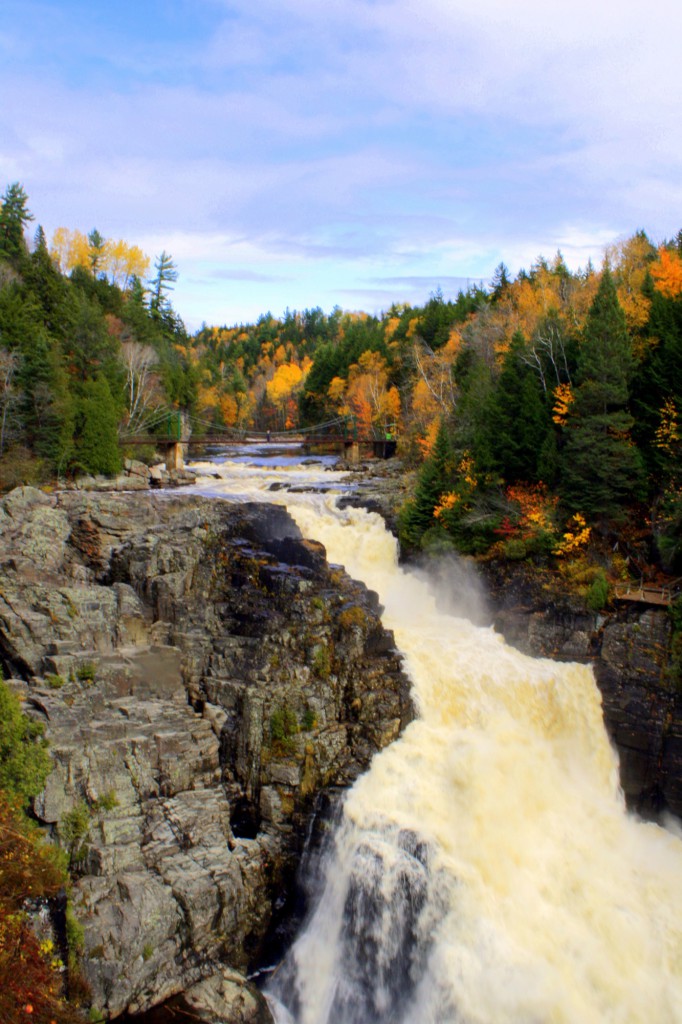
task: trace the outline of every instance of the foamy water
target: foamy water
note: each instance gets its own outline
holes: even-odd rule
[[[327,855],[325,881],[316,910],[279,973],[271,995],[281,1017],[302,1024],[632,1024],[671,1024],[682,1021],[682,839],[675,831],[639,821],[626,813],[618,784],[617,762],[603,728],[600,696],[589,667],[529,658],[509,647],[491,630],[440,610],[427,583],[397,566],[396,545],[378,516],[359,510],[337,511],[333,495],[267,491],[273,479],[263,468],[222,466],[223,480],[199,481],[206,493],[286,503],[304,535],[324,543],[329,559],[378,592],[385,609],[382,618],[404,656],[419,716],[396,742],[381,753],[347,795],[343,820]],[[292,467],[275,471],[276,481],[312,487],[321,470]],[[325,473],[326,484],[344,476]]]

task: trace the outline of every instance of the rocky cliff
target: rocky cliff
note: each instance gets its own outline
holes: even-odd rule
[[[315,797],[327,787],[348,786],[412,716],[408,685],[390,635],[382,628],[375,595],[326,562],[322,546],[304,540],[284,509],[272,506],[236,505],[182,495],[45,493],[21,487],[0,504],[0,661],[30,713],[45,721],[55,766],[35,807],[37,817],[70,851],[75,879],[72,905],[84,931],[83,967],[95,1006],[111,1016],[148,1007],[182,991],[197,1010],[209,977],[211,998],[246,1006],[242,1019],[267,1020],[267,1010],[239,976],[256,960],[290,886]]]

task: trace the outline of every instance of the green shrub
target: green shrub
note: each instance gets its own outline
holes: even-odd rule
[[[85,801],[81,800],[68,812],[64,816],[59,825],[59,834],[68,852],[71,864],[73,864],[84,856],[87,851],[87,841],[89,837],[90,823],[90,811]]]
[[[528,552],[526,544],[522,539],[512,537],[505,541],[503,545],[503,554],[506,559],[515,561],[526,559]]]
[[[290,707],[285,707],[274,711],[271,716],[270,723],[271,738],[275,741],[281,742],[286,741],[292,736],[298,732],[298,724],[296,716],[294,712]]]
[[[153,956],[154,950],[152,943],[146,943],[143,948],[142,953],[143,960],[146,962]]]
[[[48,674],[45,678],[45,680],[51,689],[59,689],[65,685],[66,681],[63,676],[56,674]]]
[[[94,682],[96,674],[96,664],[91,661],[81,663],[76,669],[75,674],[77,679],[82,682],[90,683]]]
[[[116,793],[113,789],[106,792],[96,800],[95,805],[96,810],[101,811],[110,811],[120,805]]]
[[[608,601],[609,591],[608,582],[603,570],[599,569],[596,574],[594,579],[587,592],[586,597],[586,601],[588,608],[594,612],[599,612],[605,607]]]
[[[9,794],[21,797],[24,803],[41,792],[52,765],[47,749],[47,743],[42,737],[43,725],[33,721],[23,714],[20,701],[5,683],[0,681],[0,788]]]

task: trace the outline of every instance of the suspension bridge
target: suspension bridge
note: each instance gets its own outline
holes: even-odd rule
[[[186,449],[195,448],[262,445],[267,444],[301,444],[305,449],[337,453],[345,456],[352,462],[360,460],[361,456],[368,457],[389,458],[395,454],[396,442],[393,430],[386,430],[383,437],[365,435],[359,429],[355,417],[337,417],[322,423],[302,428],[260,431],[247,431],[236,428],[216,429],[213,422],[173,410],[159,410],[136,429],[120,434],[119,446],[150,446],[164,451],[168,470],[183,467]]]

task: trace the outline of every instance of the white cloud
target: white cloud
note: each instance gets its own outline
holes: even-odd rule
[[[162,39],[124,33],[99,6],[83,24],[69,0],[56,7],[10,0],[14,14],[0,41],[11,60],[0,65],[0,93],[22,98],[0,109],[0,174],[25,183],[33,211],[49,232],[60,223],[128,239],[152,254],[165,249],[174,255],[183,277],[240,272],[243,291],[259,287],[263,307],[268,305],[269,276],[302,278],[328,288],[310,269],[323,264],[339,288],[364,288],[354,274],[400,277],[489,276],[501,258],[514,269],[561,247],[568,262],[583,263],[616,235],[644,227],[656,237],[674,233],[682,191],[682,90],[677,61],[682,4],[659,0],[648,8],[623,0],[617,9],[583,0],[568,4],[495,0],[297,0],[205,0],[190,6],[197,25],[212,25],[211,33],[169,39],[170,26],[185,8],[169,6]]]

